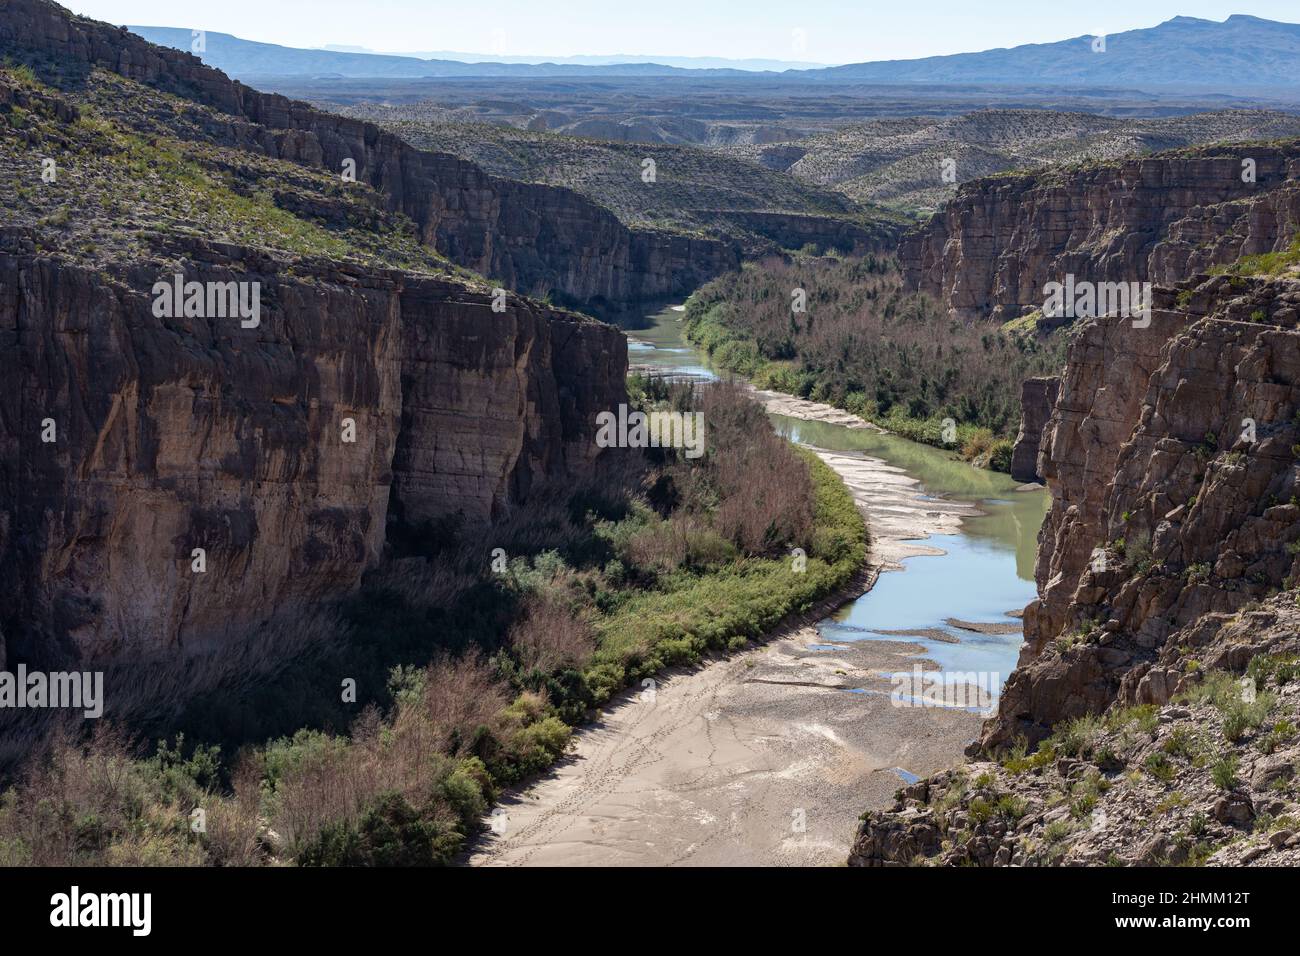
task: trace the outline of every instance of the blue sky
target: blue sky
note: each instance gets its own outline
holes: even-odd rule
[[[518,55],[637,54],[776,58],[839,63],[956,53],[1147,27],[1180,14],[1220,20],[1235,12],[1291,22],[1300,21],[1297,0],[1139,0],[1093,0],[1065,5],[1056,0],[745,0],[373,0],[222,0],[218,3],[183,0],[63,0],[73,11],[117,24],[188,27],[230,33],[250,39],[302,47],[347,44],[382,50],[447,50]]]

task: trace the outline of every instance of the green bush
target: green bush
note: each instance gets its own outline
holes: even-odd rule
[[[485,814],[491,800],[496,797],[491,777],[483,761],[476,756],[463,761],[441,784],[441,795],[467,828],[471,826]]]
[[[406,867],[447,865],[462,848],[464,837],[452,824],[425,818],[399,794],[386,791],[366,813],[357,825],[342,821],[327,826],[315,842],[299,856],[298,863],[304,866],[331,866]]]
[[[1164,784],[1173,780],[1176,775],[1177,770],[1167,754],[1163,751],[1158,750],[1149,754],[1143,765],[1144,769],[1153,777]]]
[[[1216,761],[1212,769],[1212,778],[1215,784],[1219,789],[1226,790],[1234,789],[1238,784],[1237,771],[1237,758],[1233,754]]]

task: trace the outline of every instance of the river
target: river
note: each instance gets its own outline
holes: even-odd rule
[[[869,590],[821,618],[791,627],[758,648],[665,676],[652,693],[630,691],[576,736],[574,754],[549,775],[521,792],[507,795],[493,822],[498,830],[481,841],[470,862],[481,865],[836,865],[845,859],[859,813],[887,805],[897,785],[957,763],[1015,664],[1022,638],[1018,613],[1035,594],[1032,574],[1036,537],[1048,504],[1045,491],[1020,487],[1007,476],[973,468],[948,453],[872,429],[825,422],[846,417],[826,407],[758,391],[778,432],[817,451],[851,488],[872,530],[871,562],[882,571]],[[629,363],[643,372],[706,380],[716,377],[706,358],[682,338],[679,306],[650,315],[647,326],[629,333]]]
[[[877,431],[771,414],[776,430],[794,442],[833,452],[845,452],[880,459],[919,481],[917,496],[970,503],[983,514],[963,521],[953,534],[934,535],[917,541],[916,554],[903,558],[908,574],[884,574],[871,590],[817,626],[831,640],[881,638],[881,631],[939,631],[946,639],[917,639],[945,671],[998,673],[1004,681],[1015,663],[1023,634],[1017,629],[1004,634],[983,634],[949,624],[949,619],[991,625],[987,631],[1006,630],[1016,625],[1005,611],[1022,609],[1035,595],[1033,573],[1036,539],[1049,503],[1047,492],[1023,490],[1009,476],[972,467],[947,452]],[[708,380],[717,376],[706,357],[682,337],[680,305],[653,314],[646,328],[629,333],[629,362],[635,367],[667,370],[670,375]],[[942,592],[942,605],[933,599]]]

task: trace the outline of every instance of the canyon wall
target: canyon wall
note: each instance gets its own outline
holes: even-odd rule
[[[970,762],[899,789],[891,808],[864,813],[849,858],[850,866],[959,865],[1300,865],[1300,837],[1271,821],[1293,818],[1300,745],[1293,723],[1300,701],[1293,665],[1300,652],[1300,295],[1300,278],[1199,277],[1178,290],[1158,289],[1150,327],[1135,328],[1130,319],[1106,318],[1085,322],[1072,348],[1040,452],[1040,467],[1054,495],[1042,532],[1037,567],[1039,598],[1025,610],[1026,644]]]
[[[928,222],[902,239],[898,253],[909,288],[934,295],[956,318],[1009,320],[1042,308],[1045,284],[1072,274],[1080,281],[1149,281],[1168,286],[1193,273],[1249,255],[1286,248],[1300,229],[1300,141],[1281,144],[1214,146],[1109,163],[976,180],[961,186],[957,196]],[[1249,167],[1253,181],[1243,178]]]
[[[286,265],[257,250],[191,240],[171,251],[181,266],[140,261],[107,275],[37,256],[33,235],[11,228],[0,236],[0,502],[0,589],[6,596],[0,619],[11,659],[95,659],[220,643],[268,616],[348,594],[380,555],[393,528],[458,514],[481,524],[522,502],[535,482],[583,473],[594,464],[594,411],[625,401],[626,345],[617,329],[513,297],[504,315],[492,312],[489,298],[449,281],[327,263]],[[157,318],[143,291],[177,271],[190,280],[261,282],[261,325],[243,329],[238,319]],[[206,570],[194,571],[195,548],[205,549]]]
[[[1010,472],[1013,479],[1023,482],[1040,481],[1042,477],[1038,470],[1038,457],[1044,429],[1050,419],[1059,389],[1059,379],[1054,377],[1029,378],[1022,384],[1021,395],[1022,419],[1013,450]]]
[[[1180,291],[1158,289],[1150,327],[1134,329],[1132,320],[1109,318],[1089,321],[1072,346],[1053,414],[1044,432],[1039,467],[1052,493],[1052,505],[1040,534],[1036,573],[1039,596],[1025,611],[1026,645],[1001,698],[998,714],[985,728],[983,745],[1003,745],[1019,735],[1037,741],[1062,719],[1099,712],[1112,703],[1165,703],[1181,682],[1186,651],[1211,645],[1219,628],[1239,609],[1300,581],[1300,348],[1300,281],[1217,276]]]
[[[278,95],[261,93],[231,79],[187,53],[155,46],[121,28],[74,16],[48,0],[0,0],[0,49],[57,60],[60,69],[100,67],[214,108],[224,115],[205,132],[219,142],[262,151],[271,156],[341,172],[345,160],[355,160],[357,179],[378,188],[392,205],[417,223],[423,238],[451,260],[514,289],[602,313],[612,313],[644,300],[686,294],[711,277],[739,266],[739,250],[730,244],[664,232],[628,229],[610,211],[567,189],[518,182],[491,176],[472,163],[450,155],[419,150],[372,124],[320,111]]]
[[[762,240],[745,247],[746,255],[759,255],[779,252],[784,249],[798,250],[809,244],[815,245],[820,253],[827,254],[832,250],[848,255],[862,256],[894,249],[903,228],[888,220],[862,221],[820,215],[744,210],[716,210],[711,213],[723,226],[758,237]]]

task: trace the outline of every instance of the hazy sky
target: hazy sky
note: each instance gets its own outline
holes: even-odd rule
[[[516,55],[635,54],[776,58],[832,63],[909,58],[1042,42],[1150,26],[1179,14],[1221,20],[1234,12],[1293,22],[1300,21],[1300,7],[1295,0],[1099,0],[1064,4],[1056,0],[639,0],[222,0],[218,3],[183,0],[63,0],[73,11],[117,24],[185,27],[230,33],[244,38],[302,47],[348,44],[389,51],[443,50]]]

